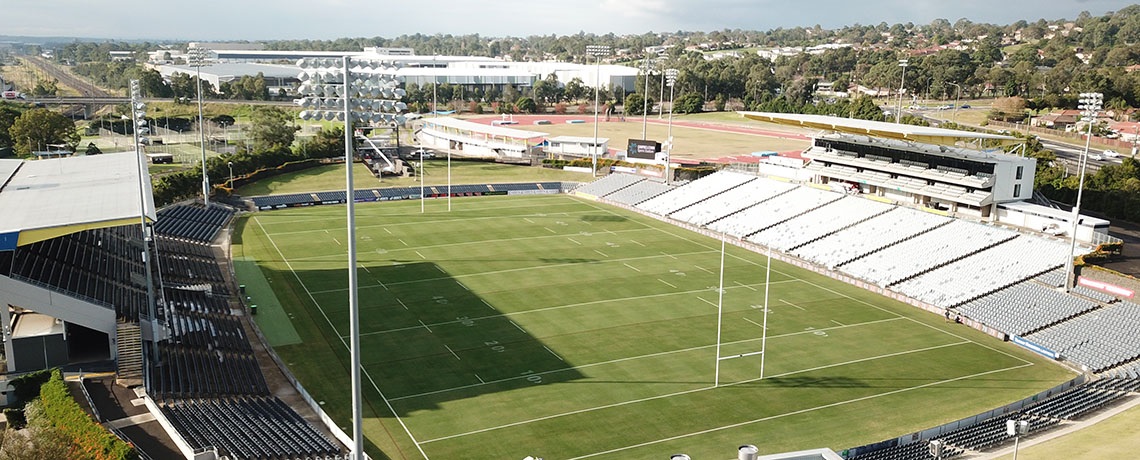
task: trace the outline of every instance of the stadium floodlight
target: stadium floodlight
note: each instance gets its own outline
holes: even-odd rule
[[[1029,425],[1028,421],[1022,420],[1011,420],[1006,421],[1006,431],[1008,436],[1014,437],[1015,441],[1013,455],[1013,460],[1016,460],[1018,454],[1020,437],[1028,433]]]
[[[903,105],[903,94],[905,86],[905,71],[909,64],[908,59],[900,59],[898,65],[898,66],[902,68],[901,82],[900,85],[899,96],[898,109],[896,113],[896,124],[901,123],[901,117]]]
[[[939,440],[931,440],[928,444],[928,449],[930,456],[937,460],[942,460],[944,451],[944,443]]]
[[[586,55],[595,57],[595,65],[596,69],[595,80],[595,95],[594,118],[594,142],[592,146],[592,176],[597,177],[598,126],[599,120],[598,111],[600,103],[600,89],[601,85],[600,70],[600,60],[602,56],[607,56],[611,54],[611,48],[607,45],[588,45],[586,48]]]
[[[206,61],[208,59],[210,51],[196,44],[191,44],[188,49],[187,55],[189,63],[197,69],[197,91],[198,117],[201,151],[202,187],[204,204],[209,207],[209,181],[207,169],[207,163],[204,130],[203,99],[201,73],[201,68],[207,64]]]
[[[345,150],[348,264],[348,284],[350,319],[351,398],[353,421],[353,444],[350,455],[353,460],[363,460],[362,399],[360,336],[355,219],[354,203],[355,197],[353,178],[353,148],[354,122],[374,123],[380,120],[403,122],[403,117],[398,114],[406,110],[406,105],[396,100],[382,100],[378,105],[373,98],[380,94],[394,99],[405,96],[404,90],[397,88],[395,69],[382,62],[355,58],[346,55],[338,59],[302,58],[296,64],[301,70],[299,77],[306,92],[295,103],[309,109],[300,112],[300,118],[307,120],[339,120],[344,122],[344,136]],[[404,424],[400,421],[408,435],[414,439]],[[390,402],[381,394],[390,411]],[[427,457],[420,447],[420,453]]]
[[[158,324],[154,289],[152,277],[151,255],[151,243],[152,239],[150,229],[147,224],[146,188],[144,184],[147,175],[146,160],[140,138],[140,127],[145,126],[145,105],[142,101],[141,87],[138,79],[129,81],[130,96],[132,112],[132,127],[133,137],[138,164],[139,181],[140,221],[142,240],[142,256],[144,264],[147,301],[147,312],[151,325],[151,338],[152,354],[157,360],[160,355],[157,344],[159,335],[157,329]]]
[[[665,160],[665,180],[666,184],[670,184],[670,170],[671,152],[673,147],[672,126],[674,99],[674,87],[680,71],[671,68],[665,70],[666,85],[670,88],[670,109],[668,123],[667,146]]]
[[[1070,251],[1066,255],[1065,268],[1066,278],[1065,291],[1070,293],[1075,283],[1075,277],[1074,254],[1076,250],[1076,242],[1083,188],[1092,134],[1092,128],[1095,123],[1097,115],[1103,106],[1103,93],[1080,93],[1078,108],[1082,110],[1082,120],[1089,124],[1083,153],[1079,161],[1078,173],[1079,177],[1078,192],[1073,210],[1070,239],[1071,239]]]

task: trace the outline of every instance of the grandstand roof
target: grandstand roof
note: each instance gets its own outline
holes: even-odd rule
[[[0,160],[0,178],[5,181],[0,188],[0,250],[45,240],[87,229],[120,226],[138,222],[140,202],[139,172],[141,158],[133,152],[110,154],[30,161],[14,160]],[[150,176],[146,174],[142,197],[145,202],[146,214],[151,221],[156,220]]]
[[[427,118],[423,119],[424,123],[429,125],[433,124],[442,127],[468,131],[499,137],[506,137],[526,140],[543,137],[547,135],[546,133],[487,125],[459,119],[448,117],[439,117],[437,118]]]
[[[1020,141],[1016,138],[1011,136],[893,123],[819,115],[754,112],[738,112],[744,117],[754,120],[779,124],[814,128],[853,134],[871,135],[875,137],[907,140],[931,144],[950,145],[963,140],[997,140],[1007,144]]]

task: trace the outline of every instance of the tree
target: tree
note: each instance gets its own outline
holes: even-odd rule
[[[21,113],[19,110],[5,105],[6,106],[0,106],[0,148],[11,146],[13,144],[11,136],[9,134],[9,129]]]
[[[64,144],[73,151],[80,141],[80,137],[77,132],[73,121],[65,116],[47,109],[37,108],[25,112],[16,119],[8,131],[17,152],[22,155],[30,155],[34,150],[46,148],[48,144]]]
[[[225,114],[221,114],[210,118],[209,120],[214,123],[221,127],[233,126],[236,121],[234,117]]]
[[[44,96],[54,96],[58,94],[58,83],[55,79],[51,80],[38,79],[32,90],[32,95],[37,97]]]
[[[292,124],[292,115],[288,112],[273,106],[255,106],[251,114],[249,125],[244,129],[252,144],[252,150],[256,152],[286,149],[293,143],[296,132],[299,128]]]
[[[871,98],[865,95],[860,95],[854,99],[850,106],[850,110],[849,114],[851,118],[867,120],[880,121],[884,121],[884,116],[881,108],[877,106]]]
[[[526,113],[535,113],[537,109],[537,104],[533,99],[529,97],[524,96],[518,98],[515,103],[515,106],[519,112]]]
[[[698,113],[702,111],[704,102],[702,97],[699,93],[691,92],[682,95],[677,98],[673,105],[673,111],[679,113]]]
[[[641,93],[631,93],[624,99],[624,112],[628,115],[642,115],[644,107],[647,105],[651,108],[655,104],[651,96],[649,99],[647,104],[645,98]]]

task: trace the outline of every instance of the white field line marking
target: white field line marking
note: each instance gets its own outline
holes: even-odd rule
[[[527,197],[527,204],[513,204],[505,206],[501,204],[516,201],[509,198],[497,197],[494,205],[487,205],[486,200],[481,207],[476,200],[470,201],[465,210],[475,212],[522,208],[534,208],[532,202],[537,201],[545,201],[552,202],[545,206],[567,206],[571,204],[578,205],[582,202],[568,203],[565,199],[566,195],[551,196],[541,195]],[[303,223],[317,221],[326,221],[331,218],[343,216],[343,211],[337,211],[332,207],[325,207],[321,208],[309,208],[309,212],[303,214],[293,215],[293,217],[310,217],[298,219],[286,219],[281,215],[272,216],[266,215],[265,219],[271,221],[264,224],[269,225]],[[369,208],[363,217],[358,215],[358,219],[375,219],[395,217],[405,217],[398,212],[392,213],[378,212],[387,209],[382,207]],[[317,212],[323,209],[330,212]],[[538,214],[520,214],[536,216]]]
[[[470,291],[470,289],[468,288],[462,283],[457,280],[456,281],[456,282],[459,286],[465,290]]]
[[[532,224],[536,223],[532,220],[524,217],[523,220],[527,222],[528,223]]]
[[[449,277],[427,278],[389,283],[393,286],[403,285],[416,283],[440,281],[452,278],[465,278],[481,276],[496,275],[506,273],[546,269],[563,267],[573,265],[581,265],[577,262],[568,262],[568,263],[537,266],[530,266],[519,268],[507,269],[484,272],[456,275]],[[617,259],[611,259],[603,262],[605,263],[654,259],[660,257],[655,255]],[[319,291],[313,291],[313,294],[324,294],[331,293],[346,292],[348,288],[337,288]],[[693,255],[710,253],[713,251],[703,251],[699,252],[683,254],[681,255]],[[785,281],[799,281],[797,278]],[[368,289],[367,286],[359,289]],[[777,281],[772,284],[778,283],[783,281]]]
[[[367,266],[358,263],[358,265],[368,273],[370,274],[371,273]]]
[[[665,399],[682,395],[718,389],[710,386],[671,393],[587,408],[550,415],[462,433],[426,440],[421,443],[425,444],[462,437],[541,421],[600,410],[640,403],[660,399]],[[814,371],[828,368],[839,367],[857,363],[915,353],[964,344],[969,342],[957,342],[932,347],[893,353],[827,365],[771,376],[766,378],[781,377]],[[760,380],[756,378],[722,385],[721,387],[732,386]],[[949,381],[991,373],[996,371],[991,371],[977,375],[948,380]],[[815,408],[817,409],[839,404],[832,404]],[[863,397],[852,401],[867,399],[871,397]],[[915,388],[932,385],[927,384],[914,387]],[[898,391],[898,390],[882,394],[890,394]]]
[[[645,245],[635,240],[629,240],[633,243],[638,245],[642,247],[646,247]]]
[[[807,280],[798,278],[780,270],[772,269],[772,272],[795,279],[799,280],[818,289],[823,290],[855,302],[898,317],[906,319],[911,322],[959,339],[969,341],[977,345],[1014,359],[1023,363],[1032,365],[1032,362],[1016,356],[1010,353],[976,341],[926,323],[911,317],[902,315],[866,301],[852,297],[843,293]],[[661,228],[650,227],[666,234],[712,250],[719,249],[683,236],[672,233]],[[763,267],[764,265],[734,254],[728,254],[733,258],[758,267]],[[596,209],[609,212],[614,215],[621,215],[582,201]]]
[[[698,296],[697,299],[698,299],[714,307],[715,307],[719,306],[714,302],[712,302],[703,298]]]
[[[387,291],[388,290],[389,290],[387,286],[381,281],[379,279],[375,279],[376,282]]]
[[[414,251],[420,258],[426,260],[426,257],[422,255],[419,251]]]
[[[429,333],[433,333],[433,332],[430,327],[421,320],[419,320],[420,323],[422,327],[426,329]]]
[[[521,380],[532,375],[545,375],[568,371],[578,370],[624,362],[670,355],[715,348],[715,344],[704,345],[687,348],[622,358],[539,372],[525,376],[505,378],[488,382],[485,384],[494,384],[516,380]],[[392,398],[391,401],[416,398],[463,390],[478,386],[479,385],[466,385],[462,386],[396,397]],[[814,333],[818,331],[827,331],[844,329],[839,327],[814,329],[770,336],[769,339],[789,337]],[[899,317],[849,325],[843,328],[855,327],[899,320]],[[721,343],[724,345],[731,345],[758,342],[763,338],[753,338]]]
[[[462,360],[460,358],[448,345],[444,344],[445,348],[458,360]]]
[[[806,311],[806,309],[795,304],[787,301],[783,299],[778,299],[780,302],[793,307],[801,310],[802,311]]]
[[[640,272],[642,271],[638,269],[637,268],[632,266],[627,263],[623,263],[625,266],[635,271]]]
[[[560,305],[510,313],[503,313],[470,318],[467,320],[479,321],[502,318],[507,318],[529,314],[586,306],[646,299],[707,292],[707,289],[695,289],[695,290],[661,293],[613,299],[604,299],[572,304]],[[418,326],[409,326],[370,332],[361,333],[362,337],[367,336],[392,333],[418,329]],[[430,326],[441,326],[462,323],[458,320],[431,323]],[[784,280],[775,282],[771,284],[797,282],[797,280]],[[726,290],[735,288],[727,286]],[[490,308],[495,309],[489,303]]]
[[[397,240],[405,246],[410,246],[404,240],[400,239]]]
[[[743,320],[753,324],[763,329],[765,327],[761,324],[756,322],[745,317],[744,316]]]
[[[678,287],[664,280],[660,279],[657,280],[660,281],[660,282],[675,289]]]
[[[734,281],[735,284],[745,287],[750,290],[755,291],[757,291],[758,290],[752,287],[743,284],[738,281]]]
[[[582,245],[583,244],[577,241],[572,238],[566,238],[570,241],[578,245]]]
[[[395,227],[411,225],[421,225],[452,222],[503,219],[510,219],[517,218],[521,216],[538,216],[538,214],[522,214],[520,215],[500,215],[480,217],[469,217],[452,218],[424,221],[417,221],[397,223],[389,222],[385,224],[367,225],[357,225],[358,229]],[[277,235],[283,235],[307,233],[322,231],[325,229],[311,229],[309,230],[302,230],[282,232],[278,232]],[[362,217],[358,216],[358,220],[391,217],[396,218],[404,216],[400,215],[377,214],[379,215],[370,215]],[[521,208],[534,208],[533,204],[522,206],[515,206],[499,208],[476,209],[471,211],[481,211],[498,209]],[[581,211],[574,211],[573,214],[582,214],[595,212],[592,210],[585,210]],[[296,221],[295,223],[311,222],[316,219]],[[331,227],[330,230],[342,230],[346,227]],[[272,222],[271,224],[286,224],[295,222]],[[577,205],[576,203],[568,203],[568,205],[572,204]]]
[[[603,256],[604,257],[608,258],[610,257],[606,254],[600,251],[595,249],[594,252],[595,252]]]
[[[389,234],[394,234],[387,228],[383,228],[383,230]]]
[[[924,384],[861,397],[814,407],[797,410],[747,421],[661,439],[572,458],[571,460],[578,460],[656,444],[749,425],[757,423],[845,405],[897,394],[972,378],[1013,370],[1033,365],[1029,363],[1011,367],[983,372]]]
[[[489,303],[485,300],[484,299],[480,299],[487,307],[492,309],[493,311],[494,309],[494,307]]]
[[[565,360],[548,347],[544,345],[543,348],[545,349],[556,358],[561,361]]]
[[[714,273],[711,270],[704,268],[700,266],[694,265],[694,267],[707,273],[712,274]]]
[[[436,264],[435,268],[442,273],[446,273],[446,271],[442,269],[443,268],[437,265]]]
[[[431,245],[394,249],[388,249],[389,252],[405,251],[423,249],[430,249],[450,247],[470,245],[481,245],[495,243],[507,243],[532,240],[536,240],[561,237],[566,236],[564,233],[559,235],[547,235],[524,237],[501,238],[497,239],[471,240],[460,242]],[[344,254],[332,254],[328,255],[323,255],[291,259],[294,261],[303,261],[318,260],[344,257]],[[618,232],[639,232],[651,229],[647,227],[643,228],[622,230]]]
[[[409,310],[409,309],[403,301],[398,298],[396,300],[405,310]]]
[[[662,251],[660,254],[671,258],[675,260],[678,258],[673,255]]]
[[[481,384],[485,383],[485,382],[478,374],[474,374]]]
[[[342,245],[337,238],[333,237],[334,242],[336,242],[336,244],[341,245]]]
[[[526,331],[516,323],[512,321],[509,320],[510,324],[511,324],[516,328],[521,331],[521,332],[526,333]]]
[[[259,218],[255,217],[253,219],[258,225],[278,254],[297,280],[299,285],[303,289],[334,332],[339,336],[340,335],[335,326],[324,310],[314,296],[301,279],[299,275],[293,268],[291,263],[285,256],[271,236],[261,224]],[[361,366],[360,372],[368,378],[376,392],[380,395],[388,410],[390,411],[412,441],[425,460],[430,459],[422,448],[421,444],[415,437],[393,407],[390,401],[378,386],[375,381],[363,366]],[[347,349],[351,351],[351,348],[343,336],[341,338],[342,345]]]
[[[584,220],[580,220],[580,222],[585,224],[588,225],[593,226],[591,225],[593,224],[588,221]]]
[[[547,227],[544,227],[544,229],[551,233],[557,234],[557,232],[556,231],[551,229]]]
[[[830,321],[838,325],[843,326],[843,323],[841,323],[835,320],[832,320]]]

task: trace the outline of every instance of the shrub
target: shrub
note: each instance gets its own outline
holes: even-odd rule
[[[44,413],[54,426],[60,429],[73,443],[73,458],[89,458],[97,460],[117,460],[138,458],[133,446],[123,441],[97,423],[74,401],[58,370],[53,370],[50,379],[40,388],[40,398]]]

